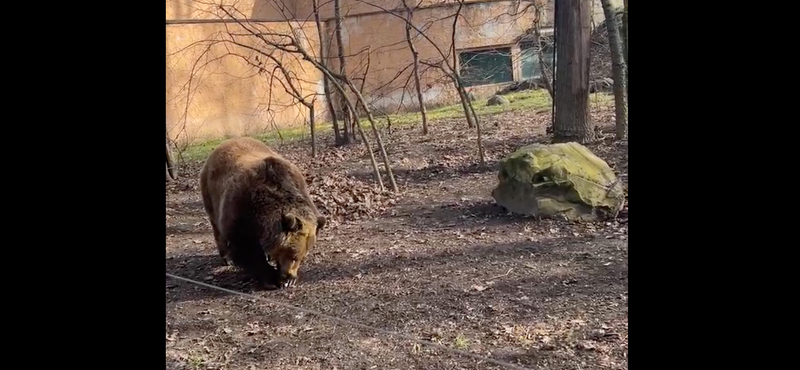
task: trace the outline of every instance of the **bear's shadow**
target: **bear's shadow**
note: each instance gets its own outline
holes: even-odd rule
[[[166,261],[166,272],[170,274],[226,289],[249,294],[274,290],[275,287],[262,285],[244,271],[233,266],[224,266],[220,258],[216,253],[212,255],[192,255],[168,257]],[[167,303],[186,301],[200,300],[230,295],[231,293],[166,276]]]
[[[167,257],[165,271],[170,274],[226,289],[248,294],[268,292],[276,290],[275,286],[265,285],[258,282],[242,269],[232,266],[224,266],[218,254],[206,254],[202,255],[190,255]],[[234,294],[217,289],[207,287],[167,276],[166,279],[167,303],[200,300],[220,297]],[[300,273],[300,284],[316,283],[323,280],[334,279],[349,273],[336,269],[332,271],[307,264]]]

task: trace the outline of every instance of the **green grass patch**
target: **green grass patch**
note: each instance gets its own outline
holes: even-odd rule
[[[454,341],[454,347],[460,350],[463,350],[467,348],[469,344],[469,340],[462,334],[458,334]]]
[[[503,106],[486,106],[487,99],[481,99],[472,103],[474,110],[478,116],[483,116],[506,112],[533,111],[551,108],[551,100],[547,90],[529,90],[505,95],[511,104]],[[310,137],[309,127],[303,126],[299,127],[276,130],[263,134],[253,136],[269,144],[284,141],[291,141]],[[207,157],[210,152],[226,138],[222,138],[191,145],[181,153],[182,159],[197,160]],[[464,110],[460,103],[428,110],[427,115],[429,122],[433,123],[438,120],[445,119],[464,118]],[[393,125],[419,124],[421,120],[421,113],[390,114],[389,117]],[[590,109],[597,104],[604,105],[613,104],[613,96],[604,92],[590,95]],[[328,122],[318,122],[317,127],[317,135],[327,135],[332,129],[332,124]],[[366,118],[362,118],[360,124],[368,133],[371,125]],[[380,125],[386,125],[386,118],[382,116],[375,116],[376,122]]]
[[[289,141],[301,139],[309,136],[309,128],[304,126],[302,127],[289,128],[271,131],[260,135],[252,135],[256,138],[266,143],[270,144],[282,141]],[[216,139],[190,145],[181,153],[176,155],[180,161],[181,156],[185,160],[198,160],[206,158],[214,148],[227,139],[227,138]],[[318,127],[318,131],[326,132],[330,131],[332,127],[332,123],[322,123],[322,127]]]

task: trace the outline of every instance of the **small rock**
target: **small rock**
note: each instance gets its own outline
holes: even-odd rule
[[[494,95],[488,99],[487,102],[487,106],[506,105],[510,104],[509,100],[503,96],[499,95]]]
[[[588,335],[590,338],[597,339],[604,337],[606,333],[605,330],[601,329],[594,329],[589,332]]]

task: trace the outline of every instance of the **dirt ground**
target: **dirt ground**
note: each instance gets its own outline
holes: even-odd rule
[[[260,296],[364,324],[398,332],[495,359],[531,368],[560,369],[627,369],[628,321],[628,278],[627,205],[616,221],[599,223],[572,223],[508,215],[493,203],[490,192],[497,183],[495,161],[521,146],[546,139],[545,128],[550,112],[535,114],[506,113],[482,118],[488,168],[477,166],[476,133],[461,120],[444,120],[432,123],[428,137],[422,138],[419,127],[393,128],[382,132],[402,194],[374,191],[374,179],[365,149],[360,145],[334,149],[329,141],[320,143],[320,159],[311,161],[308,141],[274,146],[306,171],[315,200],[332,221],[301,270],[300,281],[294,288],[276,291],[256,290],[249,279],[232,267],[221,267],[197,188],[197,173],[201,163],[188,163],[177,182],[166,186],[166,272]],[[344,325],[254,299],[233,295],[166,277],[166,369],[499,369],[503,367],[361,328]],[[608,138],[588,146],[615,169],[627,187],[627,142],[613,142],[613,111],[602,107],[591,115]]]

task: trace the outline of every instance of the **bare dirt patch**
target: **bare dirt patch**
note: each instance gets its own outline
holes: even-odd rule
[[[301,282],[291,290],[257,291],[242,273],[220,264],[198,192],[196,176],[200,163],[189,164],[177,182],[167,186],[166,269],[171,273],[428,340],[455,348],[532,368],[565,369],[627,369],[627,207],[616,221],[600,223],[571,223],[508,215],[495,205],[489,193],[496,184],[495,162],[520,146],[544,139],[549,112],[537,114],[506,113],[482,118],[488,167],[476,166],[475,133],[461,120],[441,120],[430,125],[431,134],[422,138],[419,127],[408,126],[383,132],[402,195],[378,191],[363,147],[331,148],[329,143],[320,143],[322,157],[311,161],[307,142],[292,142],[276,147],[308,173],[312,194],[332,221],[301,271]],[[503,368],[364,329],[351,327],[250,299],[166,278],[166,361],[168,369],[499,369]],[[627,144],[607,139],[588,146],[613,166],[627,186]],[[613,122],[613,112],[608,107],[592,114],[597,123]]]

